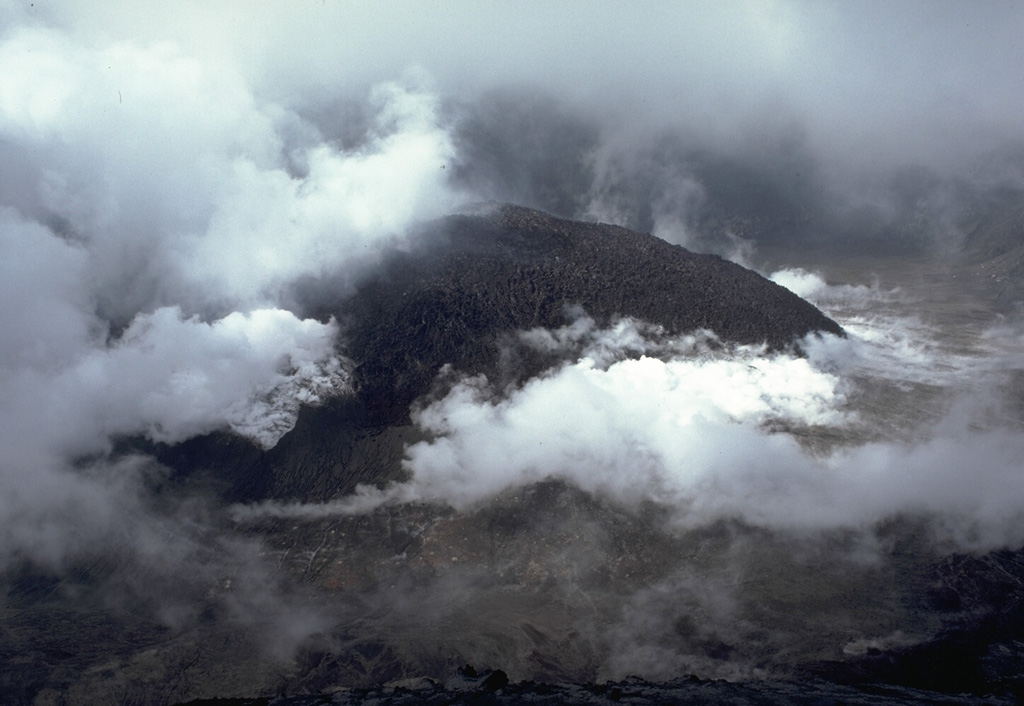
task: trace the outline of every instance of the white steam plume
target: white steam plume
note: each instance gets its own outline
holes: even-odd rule
[[[451,205],[442,170],[453,150],[446,133],[438,126],[434,99],[423,91],[388,82],[374,88],[369,100],[376,117],[360,150],[347,153],[324,141],[313,126],[279,104],[261,101],[230,67],[210,67],[166,43],[147,46],[119,43],[99,48],[80,46],[73,37],[54,30],[22,29],[0,42],[0,135],[21,157],[0,172],[3,184],[30,183],[4,195],[5,203],[30,218],[62,225],[68,236],[88,244],[91,269],[105,304],[125,316],[125,306],[182,303],[199,310],[213,303],[229,306],[267,305],[296,277],[350,271],[354,265],[373,260],[383,240],[400,236],[411,219],[441,214]]]
[[[291,285],[302,278],[330,277],[334,288],[343,291],[417,220],[447,212],[454,197],[443,170],[454,150],[424,73],[410,71],[402,81],[381,81],[364,95],[370,117],[358,145],[346,147],[329,139],[291,107],[259,91],[234,59],[173,38],[118,38],[4,7],[4,16],[18,15],[0,35],[0,143],[9,156],[0,167],[0,429],[0,471],[6,494],[0,519],[6,555],[38,559],[50,567],[90,545],[80,538],[93,537],[100,549],[108,518],[121,514],[145,517],[143,510],[120,514],[117,507],[134,507],[142,484],[123,478],[129,466],[103,462],[115,436],[136,434],[170,444],[217,429],[231,430],[268,449],[293,426],[300,406],[348,392],[348,363],[336,354],[336,324],[301,319],[287,309]],[[71,514],[65,508],[77,502],[101,510]],[[73,466],[92,457],[87,471]]]

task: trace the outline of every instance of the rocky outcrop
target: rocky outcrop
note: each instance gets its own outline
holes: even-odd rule
[[[525,682],[494,690],[486,687],[487,679],[502,672],[490,672],[481,685],[471,681],[455,686],[426,679],[368,689],[345,689],[330,695],[284,697],[276,699],[216,699],[191,701],[180,706],[317,706],[324,704],[347,706],[370,704],[385,706],[448,706],[464,704],[579,706],[626,703],[638,706],[676,706],[714,704],[744,706],[791,706],[795,704],[845,704],[851,706],[903,706],[910,704],[944,706],[999,705],[1016,703],[1009,697],[950,695],[888,685],[867,685],[855,687],[808,680],[799,682],[767,681],[739,683],[690,677],[663,683],[652,683],[636,678],[599,684],[548,684]]]
[[[439,368],[446,363],[463,372],[496,374],[499,338],[510,331],[566,325],[566,306],[580,307],[601,325],[624,315],[659,325],[672,334],[707,328],[727,342],[785,347],[814,330],[841,334],[841,328],[810,304],[754,272],[714,255],[700,255],[652,236],[609,225],[563,220],[537,211],[505,205],[483,215],[454,215],[426,227],[416,251],[393,254],[378,274],[351,299],[320,308],[317,314],[337,313],[349,321],[348,345],[351,356],[358,361],[357,382],[369,408],[393,420],[404,416],[411,401],[428,390]]]

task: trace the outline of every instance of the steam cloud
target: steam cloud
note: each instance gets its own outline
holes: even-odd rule
[[[292,427],[299,407],[347,391],[347,363],[336,355],[336,324],[300,319],[287,308],[289,285],[300,278],[331,275],[337,287],[349,286],[414,219],[449,211],[454,192],[445,184],[443,166],[452,156],[451,139],[438,124],[436,99],[415,86],[415,73],[405,83],[383,82],[368,90],[367,104],[374,115],[358,148],[347,150],[328,141],[291,109],[259,95],[229,63],[206,61],[173,42],[99,41],[81,29],[48,25],[24,16],[9,24],[0,44],[0,138],[9,157],[0,168],[3,190],[0,217],[2,360],[0,379],[0,471],[6,491],[0,518],[7,556],[35,556],[30,535],[52,535],[56,546],[82,531],[59,510],[77,492],[117,497],[124,488],[70,469],[79,460],[108,452],[115,436],[136,434],[171,443],[219,428],[229,428],[269,448]],[[46,526],[30,534],[16,528],[40,523]]]

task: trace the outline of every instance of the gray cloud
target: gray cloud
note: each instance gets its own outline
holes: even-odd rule
[[[479,197],[521,202],[569,215],[602,217],[710,249],[728,249],[700,231],[725,232],[707,220],[727,212],[771,211],[776,223],[754,227],[756,237],[899,237],[910,241],[959,238],[965,208],[999,185],[1022,189],[1019,81],[1021,10],[1008,1],[975,7],[952,3],[825,5],[808,3],[650,4],[641,10],[624,4],[480,6],[472,3],[371,5],[325,2],[279,8],[269,3],[223,3],[214,8],[189,1],[170,12],[153,4],[112,3],[102,12],[82,2],[39,11],[8,9],[12,34],[22,76],[34,68],[17,48],[27,34],[57,31],[101,52],[95,60],[79,55],[75,79],[93,81],[96,96],[132,95],[132,106],[148,96],[144,86],[162,85],[172,120],[139,124],[141,143],[175,145],[174,155],[155,154],[152,163],[175,163],[164,156],[184,155],[189,185],[203,189],[189,145],[209,148],[199,137],[211,134],[262,164],[283,157],[300,171],[308,168],[301,153],[320,138],[361,146],[377,112],[365,102],[374,86],[420,70],[419,88],[438,97],[455,147],[456,180]],[[160,50],[167,61],[138,77],[141,55]],[[172,64],[176,76],[193,75],[193,86],[169,79]],[[189,209],[173,209],[167,215],[178,219]],[[224,173],[210,174],[217,184],[225,184]]]

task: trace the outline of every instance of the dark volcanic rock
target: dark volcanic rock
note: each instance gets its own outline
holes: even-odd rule
[[[846,704],[850,706],[902,706],[907,704],[955,706],[985,705],[994,706],[1015,703],[1010,697],[952,695],[884,685],[866,685],[856,688],[814,680],[799,682],[769,681],[738,683],[687,678],[665,683],[652,683],[633,678],[624,681],[585,685],[524,683],[509,685],[492,693],[485,689],[452,689],[427,681],[412,688],[385,686],[368,689],[347,689],[328,695],[284,697],[273,699],[215,699],[191,701],[180,706],[315,706],[323,704],[354,706],[362,704],[389,705],[420,705],[489,704],[514,706],[522,704],[567,705],[613,704],[626,703],[641,706],[665,706],[718,704],[742,706],[818,706],[824,704]]]
[[[839,326],[803,299],[749,270],[714,255],[696,254],[655,237],[610,225],[569,221],[524,208],[505,205],[486,215],[454,215],[428,226],[414,252],[393,254],[378,274],[352,298],[316,313],[336,313],[349,322],[349,352],[359,363],[357,379],[368,408],[392,421],[405,416],[409,403],[428,390],[441,365],[450,364],[462,372],[495,374],[500,336],[516,330],[566,325],[566,306],[578,306],[602,325],[620,317],[631,317],[662,326],[672,335],[707,328],[726,342],[784,347],[812,331],[842,334]]]
[[[933,585],[927,598],[930,608],[947,615],[949,627],[933,638],[920,643],[883,651],[877,650],[843,663],[812,665],[806,670],[815,676],[837,682],[854,684],[883,682],[948,693],[1011,694],[1018,700],[1024,696],[1024,682],[1020,670],[1024,646],[1024,552],[1000,550],[982,556],[954,555],[946,558],[933,569]]]

